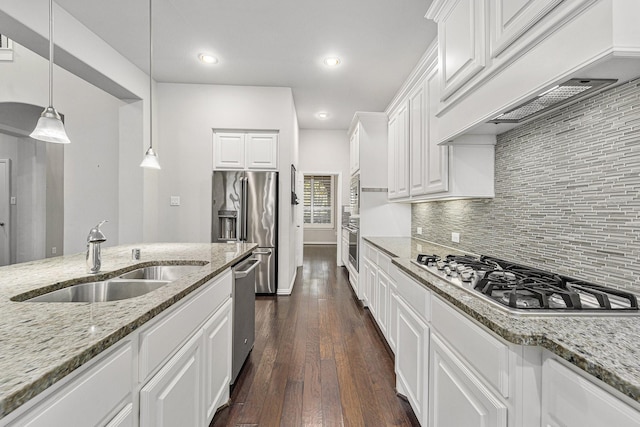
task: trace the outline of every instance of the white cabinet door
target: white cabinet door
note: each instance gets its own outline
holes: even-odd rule
[[[214,132],[214,148],[213,153],[214,159],[214,168],[219,169],[243,169],[245,166],[245,133],[234,133]]]
[[[429,328],[401,299],[397,299],[397,339],[395,359],[396,376],[396,387],[398,392],[406,396],[414,411],[416,416],[423,426],[427,426],[428,380]],[[465,424],[450,424],[462,426]]]
[[[360,149],[359,138],[360,126],[361,125],[357,124],[350,138],[350,172],[353,176],[353,174],[359,171],[360,167],[359,161],[360,155]]]
[[[392,115],[389,120],[388,125],[388,150],[387,154],[388,158],[388,178],[387,182],[388,188],[388,198],[393,199],[397,198],[397,180],[396,176],[397,172],[396,152],[397,138],[396,138],[398,123],[398,116]]]
[[[232,302],[230,298],[206,323],[203,328],[204,344],[204,393],[206,413],[206,426],[210,423],[217,409],[229,401],[229,385],[231,381],[232,345]]]
[[[427,112],[427,92],[425,83],[421,81],[409,96],[409,129],[410,151],[410,192],[411,196],[424,194],[426,186],[426,181],[428,161],[428,142],[427,138],[428,132],[427,126],[428,122]]]
[[[247,133],[245,139],[246,152],[245,152],[247,169],[269,170],[273,169],[277,169],[278,141],[278,135],[274,133]]]
[[[445,192],[449,190],[449,147],[438,145],[438,133],[437,116],[439,99],[440,83],[438,71],[435,69],[426,77],[425,89],[427,93],[426,125],[426,136],[425,147],[427,159],[425,165],[425,171],[424,175],[425,183],[423,194]]]
[[[439,58],[441,81],[441,99],[445,100],[485,67],[486,59],[486,14],[485,1],[469,0],[453,0],[447,2],[442,12],[436,19],[438,27]]]
[[[469,427],[507,427],[507,407],[483,385],[481,381],[452,353],[438,336],[432,333],[431,338],[429,392],[429,427],[438,427],[462,426]]]
[[[542,427],[597,427],[604,426],[627,427],[636,427],[640,425],[640,412],[621,401],[581,375],[564,366],[551,358],[547,358],[543,363],[542,386]]]
[[[396,166],[396,197],[401,198],[409,197],[409,176],[410,172],[409,155],[409,133],[408,129],[409,123],[408,105],[406,103],[397,111],[397,117],[398,123],[396,131],[396,142],[395,146],[396,152],[395,158]]]
[[[68,384],[62,389],[51,396],[40,405],[27,412],[25,416],[17,420],[12,426],[44,427],[59,426],[87,426],[104,424],[106,418],[120,407],[126,399],[130,399],[133,382],[133,351],[131,342],[127,342],[107,356],[96,362],[92,368]]]
[[[377,287],[377,270],[376,265],[371,263],[370,261],[365,261],[368,265],[367,276],[366,280],[367,284],[366,285],[368,289],[368,297],[369,301],[368,306],[374,318],[377,319],[378,314],[378,303],[376,285]]]
[[[202,365],[202,332],[200,331],[189,340],[140,391],[140,427],[203,426]]]
[[[385,337],[388,337],[388,321],[389,299],[389,285],[390,279],[382,270],[378,269],[376,277],[376,313],[377,315],[376,319],[379,327]]]
[[[105,427],[134,427],[133,407],[132,403],[130,403],[124,407]]]
[[[397,289],[393,281],[390,281],[389,311],[388,333],[387,337],[388,343],[395,355],[397,355],[397,339],[398,331],[397,327],[398,323],[398,298]]]

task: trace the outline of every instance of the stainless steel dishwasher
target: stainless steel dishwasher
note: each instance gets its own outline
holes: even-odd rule
[[[232,371],[231,384],[234,384],[237,377],[248,355],[253,348],[255,336],[255,270],[261,261],[252,257],[237,264],[233,267],[234,284],[232,293],[233,305],[233,334],[232,357]]]

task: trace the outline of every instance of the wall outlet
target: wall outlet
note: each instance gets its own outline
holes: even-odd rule
[[[170,206],[180,206],[180,196],[171,196],[170,199]]]
[[[16,205],[17,203],[17,201],[16,196],[12,196],[11,198],[10,196],[10,204],[12,205]]]
[[[451,235],[451,241],[455,243],[459,243],[460,241],[460,233],[456,232],[452,232]]]
[[[422,232],[422,227],[417,227],[417,234],[422,234],[423,230]]]
[[[417,248],[416,248],[418,252],[422,252],[422,246],[421,244],[417,244]]]
[[[51,253],[53,254],[57,254],[57,247],[52,247],[51,249]]]

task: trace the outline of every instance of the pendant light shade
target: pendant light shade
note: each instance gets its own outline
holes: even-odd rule
[[[153,141],[153,102],[152,95],[153,91],[152,84],[153,80],[152,79],[153,63],[152,59],[153,55],[153,47],[152,4],[152,0],[149,0],[149,110],[150,114],[149,118],[150,122],[150,130],[149,134],[150,140],[150,145],[139,167],[160,170],[161,168],[156,154],[152,147]]]
[[[31,138],[47,142],[68,144],[70,141],[67,135],[61,118],[53,106],[53,75],[54,53],[53,24],[53,0],[49,0],[49,106],[43,112],[38,120],[36,127],[30,135]]]
[[[140,166],[144,168],[156,169],[159,170],[161,169],[157,156],[152,147],[149,147],[142,162],[141,162]]]

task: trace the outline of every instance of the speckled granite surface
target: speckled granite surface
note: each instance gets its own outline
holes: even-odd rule
[[[142,325],[229,267],[250,254],[257,245],[240,243],[224,244],[203,244],[169,243],[162,244],[126,245],[102,249],[102,272],[97,275],[86,275],[84,253],[19,264],[0,268],[0,389],[0,419]],[[190,264],[203,265],[200,269],[145,295],[125,300],[96,303],[35,303],[18,301],[52,290],[73,284],[107,279],[140,267],[160,264]],[[131,260],[131,248],[141,248],[141,260]]]
[[[618,390],[636,401],[640,403],[640,316],[615,317],[607,316],[569,316],[535,317],[513,315],[502,311],[480,297],[449,283],[414,265],[410,261],[419,253],[436,254],[442,256],[460,252],[452,249],[413,238],[364,237],[364,239],[393,258],[392,262],[404,272],[467,314],[467,315],[508,341],[517,344],[542,346]],[[420,252],[417,245],[421,245]]]

